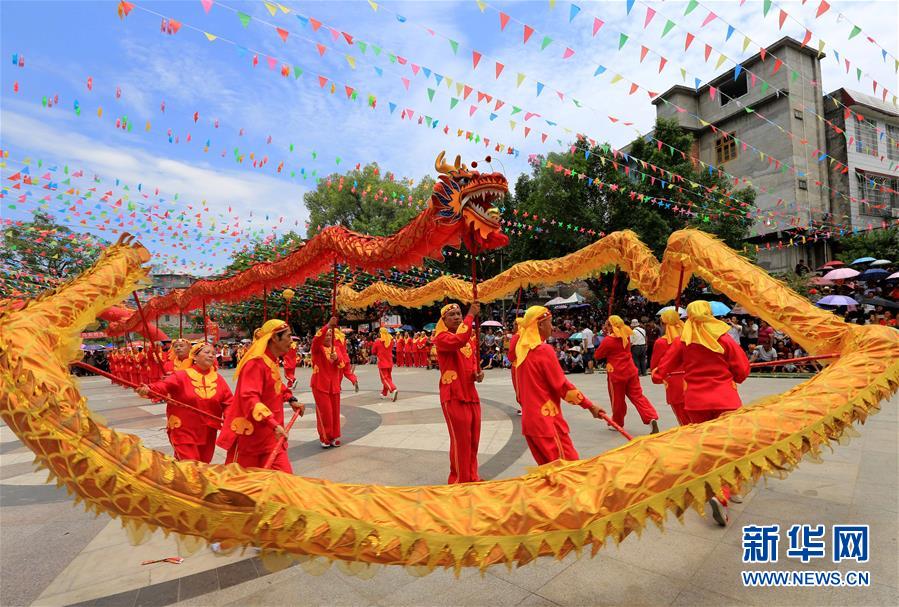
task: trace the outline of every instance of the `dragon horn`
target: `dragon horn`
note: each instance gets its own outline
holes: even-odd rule
[[[445,151],[441,151],[437,157],[435,161],[435,169],[438,173],[449,174],[453,169],[453,167],[445,162]]]
[[[456,170],[459,170],[461,165],[461,156],[457,155],[455,159],[454,165]]]

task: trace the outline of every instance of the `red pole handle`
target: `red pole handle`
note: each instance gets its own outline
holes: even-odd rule
[[[281,436],[277,441],[275,447],[267,459],[263,467],[265,469],[270,469],[280,449],[285,441],[285,437]],[[296,410],[288,423],[285,427],[285,433],[289,433],[289,432],[297,418],[300,416],[300,411]]]
[[[633,436],[628,433],[620,426],[616,423],[604,412],[600,412],[600,418],[604,420],[608,424],[612,427],[628,440],[633,440]]]

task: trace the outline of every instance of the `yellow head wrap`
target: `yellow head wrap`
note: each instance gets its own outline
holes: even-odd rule
[[[669,344],[673,342],[675,338],[679,337],[683,330],[684,324],[682,320],[680,319],[678,311],[675,307],[662,312],[660,319],[665,328],[665,331],[663,337]]]
[[[444,316],[450,311],[454,308],[462,309],[456,304],[447,304],[441,308],[440,314],[440,318],[435,328],[434,333],[435,337],[443,332],[448,331],[448,329],[444,321]]]
[[[715,352],[724,353],[723,347],[718,343],[718,339],[730,329],[728,324],[715,318],[712,314],[710,303],[701,299],[690,303],[687,307],[687,320],[684,327],[681,338],[684,344],[688,345],[694,343],[701,345]]]
[[[543,343],[539,330],[539,322],[551,315],[550,311],[546,308],[542,306],[531,306],[527,310],[520,324],[520,336],[515,349],[516,358],[515,365],[517,367],[521,365],[531,350]]]
[[[521,331],[522,325],[524,321],[524,317],[517,317],[515,320],[515,334],[519,334]]]
[[[386,348],[390,348],[392,344],[392,337],[386,327],[381,327],[379,333],[379,338],[382,342]]]
[[[608,320],[612,327],[612,332],[614,336],[622,339],[624,347],[628,347],[630,342],[628,342],[633,331],[624,321],[619,315],[610,315]]]
[[[290,329],[285,321],[278,319],[270,319],[262,327],[258,328],[254,331],[254,340],[238,363],[234,376],[236,381],[242,369],[247,362],[253,359],[262,357],[266,350],[272,335]]]
[[[334,340],[341,342],[345,342],[346,337],[342,331],[337,327],[335,327],[334,332]],[[326,326],[319,329],[316,336],[322,336],[325,332],[330,333],[330,328]]]

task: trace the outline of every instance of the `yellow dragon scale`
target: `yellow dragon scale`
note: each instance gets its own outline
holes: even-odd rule
[[[899,333],[881,326],[851,326],[814,306],[713,238],[699,231],[673,233],[661,265],[632,232],[615,233],[563,259],[529,263],[534,273],[554,271],[557,281],[583,274],[587,268],[617,263],[645,295],[662,302],[674,296],[681,267],[704,278],[715,288],[800,341],[811,353],[840,352],[840,358],[812,379],[783,394],[765,399],[709,423],[676,428],[658,435],[639,438],[619,448],[587,460],[549,464],[519,478],[454,486],[387,487],[336,483],[241,467],[180,462],[143,447],[135,436],[118,433],[93,419],[66,364],[78,357],[79,333],[99,311],[122,300],[146,274],[147,250],[127,239],[108,249],[92,270],[16,311],[0,311],[0,415],[52,475],[92,509],[121,517],[132,530],[158,529],[236,546],[254,544],[270,552],[420,568],[477,566],[528,561],[542,555],[560,555],[591,545],[594,552],[611,536],[616,542],[652,520],[660,525],[669,510],[679,516],[691,506],[698,507],[724,483],[737,488],[766,474],[791,469],[805,454],[838,437],[855,421],[861,421],[895,391],[899,377]],[[519,277],[507,277],[511,284],[525,280],[524,269]]]

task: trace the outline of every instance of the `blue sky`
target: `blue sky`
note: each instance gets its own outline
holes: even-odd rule
[[[705,81],[733,65],[729,60],[716,70],[717,53],[706,63],[701,49],[706,41],[738,61],[786,34],[802,39],[804,30],[794,17],[827,42],[824,64],[824,91],[844,86],[871,93],[870,77],[893,90],[899,88],[890,56],[884,63],[879,46],[899,57],[895,31],[899,2],[834,2],[822,18],[814,19],[819,0],[780,3],[763,19],[761,2],[704,2],[684,17],[685,2],[637,2],[628,16],[625,1],[578,3],[573,20],[570,2],[489,2],[482,13],[476,2],[383,2],[375,12],[368,2],[281,2],[272,16],[264,2],[214,1],[208,15],[200,1],[139,2],[123,21],[116,14],[116,2],[23,2],[4,0],[1,4],[0,143],[9,156],[2,171],[4,187],[25,158],[59,168],[66,166],[102,177],[101,189],[164,209],[201,214],[202,223],[165,266],[206,272],[227,262],[227,252],[245,242],[248,231],[271,233],[303,227],[308,215],[301,198],[314,184],[313,172],[322,175],[374,161],[392,172],[417,179],[433,172],[433,159],[441,149],[477,161],[490,153],[512,182],[526,168],[527,155],[561,149],[556,140],[570,141],[576,131],[620,147],[651,126],[655,112],[643,90],[629,97],[627,82],[610,83],[614,72],[660,93],[681,81],[680,67]],[[12,210],[10,196],[0,202],[4,219],[21,218],[40,204],[38,195]],[[155,238],[147,225],[144,241],[159,256],[171,252],[168,240]],[[491,139],[490,148],[454,136],[458,127]],[[834,60],[833,48],[853,62],[851,78]],[[161,33],[162,16],[182,23],[178,33]],[[478,90],[505,101],[501,108],[476,98]],[[518,158],[493,151],[496,142],[517,148]],[[847,41],[850,26],[840,12],[862,28],[864,33]],[[460,80],[476,90],[465,101],[455,88]],[[422,113],[439,121],[436,130],[416,123]],[[526,45],[521,44],[523,22],[537,30]],[[659,37],[667,17],[679,24],[665,38]],[[688,53],[683,48],[685,31],[695,32],[696,40]],[[791,15],[780,32],[777,15],[780,6]],[[130,133],[114,125],[124,116],[133,125]],[[57,107],[43,108],[41,99],[59,96]],[[348,101],[344,85],[352,85],[360,100]],[[618,116],[634,125],[611,124],[606,115]],[[641,43],[652,50],[643,64],[639,59]],[[13,67],[12,54],[23,55],[25,67]],[[658,12],[644,30],[647,6]],[[249,154],[269,162],[254,170]],[[728,22],[741,31],[725,41]],[[475,70],[471,53],[475,49],[484,56]],[[866,71],[861,83],[853,76],[856,64]],[[669,60],[659,75],[657,51]],[[370,93],[378,98],[375,111],[365,104]],[[501,33],[499,10],[511,17]],[[710,9],[720,17],[702,27]],[[755,42],[742,52],[743,33]],[[414,111],[412,120],[399,118],[406,107]],[[594,17],[605,22],[594,38]],[[276,70],[270,70],[266,56],[277,57]],[[501,77],[495,78],[496,60],[504,63]],[[390,53],[405,59],[406,65],[389,61]],[[309,16],[325,24],[314,32]],[[245,28],[236,11],[251,16]],[[291,69],[288,78],[279,75],[283,64]],[[619,51],[620,33],[630,35]],[[274,27],[288,31],[284,42]],[[330,79],[322,89],[319,74]],[[540,114],[525,121],[525,111]],[[598,64],[607,72],[594,77]],[[455,54],[448,38],[459,43]],[[553,39],[542,51],[545,35]],[[295,79],[293,66],[304,69]],[[511,116],[512,105],[524,110]]]

